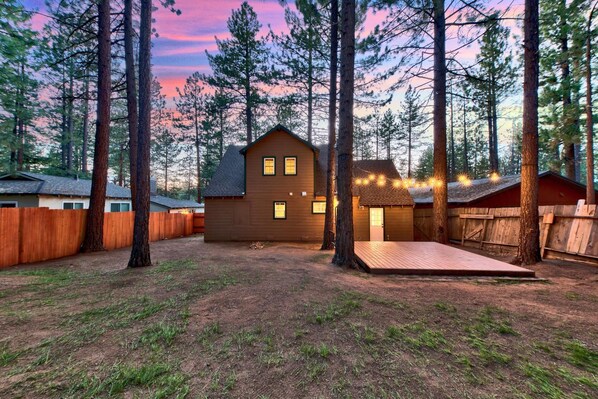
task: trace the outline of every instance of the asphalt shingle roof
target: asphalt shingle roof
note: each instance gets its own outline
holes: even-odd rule
[[[204,197],[234,197],[243,196],[245,192],[244,163],[244,156],[239,152],[244,146],[230,145],[223,156],[220,163],[209,184],[204,190]]]
[[[19,172],[16,177],[10,176],[6,176],[0,180],[0,194],[25,195],[29,194],[38,195],[47,195],[89,197],[91,192],[91,180],[48,175],[28,172]],[[194,201],[179,200],[157,195],[151,195],[150,201],[171,209],[190,208],[197,208],[201,205]],[[106,190],[106,198],[131,199],[130,189],[108,182]]]
[[[514,186],[520,183],[520,175],[510,175],[508,176],[502,176],[498,181],[493,181],[488,178],[471,180],[471,185],[466,186],[459,182],[454,182],[448,183],[448,203],[461,203],[465,204],[474,201],[503,190]],[[433,197],[432,188],[427,187],[421,188],[408,188],[416,204],[424,204],[433,203]]]

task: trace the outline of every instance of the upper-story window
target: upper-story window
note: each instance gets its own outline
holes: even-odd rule
[[[266,176],[272,176],[276,174],[275,159],[275,157],[264,157],[263,160],[263,175]]]
[[[297,175],[297,157],[285,157],[284,159],[285,163],[285,167],[284,174],[287,175]]]

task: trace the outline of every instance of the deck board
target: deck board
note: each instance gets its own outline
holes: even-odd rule
[[[385,242],[361,241],[355,243],[355,253],[359,262],[370,272],[376,274],[399,274],[432,275],[487,276],[532,277],[536,276],[533,271],[453,247],[432,242]]]

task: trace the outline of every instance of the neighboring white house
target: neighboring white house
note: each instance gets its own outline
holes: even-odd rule
[[[13,207],[46,207],[52,209],[88,209],[91,190],[91,180],[47,175],[28,172],[18,172],[14,174],[0,176],[0,208]],[[202,207],[199,203],[192,201],[178,200],[158,195],[153,189],[150,198],[150,211],[155,212],[196,212]],[[132,210],[130,190],[109,182],[106,189],[106,199],[105,212],[124,212]]]

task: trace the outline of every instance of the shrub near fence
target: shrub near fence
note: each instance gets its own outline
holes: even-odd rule
[[[541,236],[541,244],[545,257],[583,260],[593,262],[598,262],[598,218],[596,214],[596,205],[585,205],[581,204],[573,205],[543,206],[539,207],[539,220]],[[518,245],[520,208],[455,208],[448,210],[449,220],[449,239],[455,243],[462,243],[466,246],[472,246],[497,252],[515,254]],[[415,209],[414,214],[415,239],[422,241],[430,240],[432,229],[432,209]]]
[[[51,210],[47,208],[0,208],[0,268],[21,263],[27,263],[59,258],[77,254],[81,245],[85,229],[86,217],[87,210]],[[150,215],[150,241],[155,241],[180,237],[191,235],[195,232],[203,232],[203,214],[188,214],[153,212]],[[119,213],[106,213],[104,217],[104,245],[107,251],[132,245],[134,212],[121,212]],[[193,219],[201,219],[201,222],[195,221]]]

